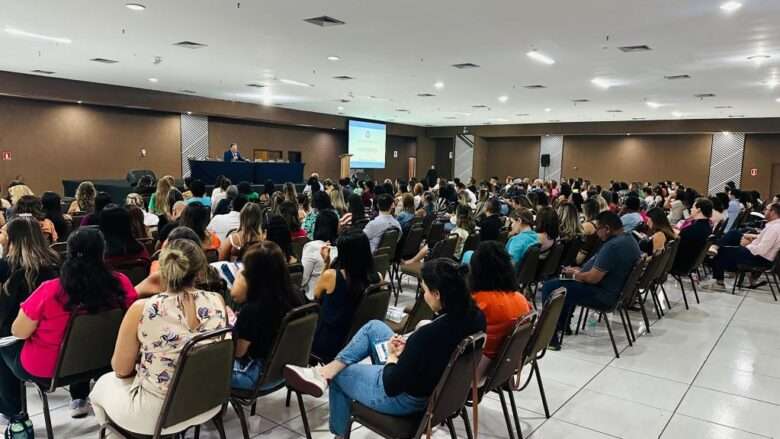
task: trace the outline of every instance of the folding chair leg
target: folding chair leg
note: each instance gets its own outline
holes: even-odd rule
[[[536,360],[534,360],[532,364],[532,373],[535,373],[538,387],[540,392],[541,397],[546,418],[550,419],[550,413],[547,400],[542,381],[540,374],[540,369]]]
[[[775,301],[779,301],[778,300],[775,289],[772,282],[773,282],[768,272],[765,272],[765,276],[771,292]],[[779,290],[780,289],[780,285],[774,285],[777,286]]]
[[[104,426],[101,426],[99,430],[99,439],[105,439],[106,437],[106,429],[108,429]]]
[[[257,401],[255,400],[252,405],[251,408],[250,412],[250,416],[255,416],[256,414],[256,409]]]
[[[290,404],[292,391],[289,387],[287,390],[287,392],[285,406],[286,407],[290,407]]]
[[[508,410],[506,404],[505,397],[503,391],[500,387],[496,391],[499,396],[503,414],[505,419],[505,422],[507,427],[508,435],[509,439],[514,439],[514,435]]]
[[[696,286],[696,282],[694,280],[692,275],[690,274],[689,273],[689,278],[691,282],[695,297],[697,304],[700,304],[700,302]]]
[[[635,342],[637,338],[635,333],[633,329],[633,327],[628,310],[624,310],[627,325],[630,332],[630,335]]]
[[[450,433],[451,439],[457,439],[457,436],[452,418],[448,418],[446,421],[447,426]]]
[[[312,439],[311,432],[302,396],[300,392],[296,391],[296,394],[301,415],[305,433],[306,439]]]
[[[224,428],[223,414],[221,411],[212,421],[219,435],[220,439],[226,439],[226,434]]]
[[[199,439],[200,437],[200,425],[196,425],[194,428],[194,439]]]
[[[689,308],[687,298],[684,287],[683,282],[681,277],[676,277],[680,285],[682,295],[684,300],[684,304],[687,311]]]
[[[646,329],[646,333],[650,333],[650,324],[646,309],[644,305],[644,302],[640,300],[639,303],[640,309],[645,325]],[[630,325],[630,318],[629,320],[629,327],[631,328],[632,334],[634,334],[633,329]],[[627,319],[628,319],[628,310],[625,310]],[[652,294],[651,290],[648,294]],[[636,340],[636,338],[634,335],[634,340]]]
[[[575,335],[578,335],[581,327],[581,325],[584,330],[583,320],[583,316],[585,309],[584,307],[581,307],[579,316],[576,329],[575,330]]]
[[[346,431],[344,437],[344,439],[350,439],[353,421],[352,417],[351,416],[348,422]]]
[[[743,277],[743,273],[739,272],[736,276],[732,288],[732,295],[734,295],[736,291],[737,286],[741,283],[741,278]],[[740,284],[740,288],[741,290],[741,286]]]
[[[236,413],[239,419],[243,435],[243,439],[249,439],[249,433],[246,419],[245,414],[242,407],[240,403],[234,400],[230,400],[232,406],[233,406]]]
[[[523,435],[522,432],[519,418],[516,404],[513,391],[512,392],[511,386],[507,386],[507,391],[509,398],[509,400],[512,411],[515,424],[515,429],[517,433],[519,439],[523,439]]]
[[[604,321],[605,321],[611,341],[616,358],[619,358],[619,353],[616,344],[609,320],[610,319],[605,317]]]
[[[660,286],[660,287],[667,305],[667,310],[671,309],[671,305],[666,291],[665,292],[665,288],[662,283]]]
[[[630,346],[633,346],[632,336],[631,335],[628,328],[623,311],[621,308],[618,312],[620,316],[623,325],[624,331],[627,337]]]
[[[49,409],[48,397],[45,391],[39,387],[36,386],[37,389],[42,401],[43,406],[43,410],[45,425],[48,439],[54,439],[53,431]]]
[[[466,433],[467,439],[474,439],[473,437],[473,433],[472,431],[467,409],[464,406],[461,411],[461,416],[463,420],[464,424],[464,428]]]

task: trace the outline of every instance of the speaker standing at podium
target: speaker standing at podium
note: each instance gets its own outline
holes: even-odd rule
[[[243,162],[248,161],[242,157],[238,149],[238,145],[236,143],[232,143],[227,151],[226,150],[223,156],[223,161],[228,163],[233,162]]]

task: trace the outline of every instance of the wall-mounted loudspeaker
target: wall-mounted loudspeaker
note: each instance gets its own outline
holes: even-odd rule
[[[549,167],[550,165],[550,154],[542,154],[541,157],[541,166],[544,167]]]

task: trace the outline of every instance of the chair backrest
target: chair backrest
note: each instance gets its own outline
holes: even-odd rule
[[[88,215],[86,214],[82,214],[78,215],[72,215],[71,223],[72,223],[71,233],[76,231],[77,229],[81,227],[81,225],[83,218]]]
[[[715,243],[715,236],[710,236],[706,241],[705,245],[701,248],[691,268],[691,272],[696,271],[704,262],[707,256],[707,252],[710,247]]]
[[[377,248],[381,248],[385,247],[390,249],[390,255],[394,255],[396,250],[401,233],[400,230],[393,227],[388,229],[384,231],[380,238],[379,244]]]
[[[620,302],[626,307],[631,306],[638,290],[638,285],[644,274],[650,270],[646,269],[652,261],[648,262],[641,257],[634,265],[624,284],[620,294]]]
[[[501,230],[499,233],[497,240],[499,242],[502,244],[506,244],[506,241],[507,243],[509,237],[508,235],[508,231],[506,230]]]
[[[67,253],[67,242],[57,242],[50,245],[50,248],[58,253],[63,260],[64,258]]]
[[[454,255],[457,244],[459,237],[456,235],[452,235],[438,242],[432,249],[429,256],[429,259],[441,258],[445,258],[454,259]]]
[[[431,320],[434,316],[433,312],[422,296],[420,296],[415,302],[407,317],[407,319],[400,333],[405,334],[414,331],[417,325],[424,320]]]
[[[455,350],[437,385],[429,399],[428,404],[416,437],[420,437],[427,427],[429,418],[431,425],[438,425],[460,412],[470,394],[475,373],[473,368],[480,362],[486,336],[481,332],[465,338]]]
[[[496,356],[491,363],[485,374],[486,379],[484,387],[484,391],[490,391],[505,384],[516,374],[521,373],[522,362],[532,335],[536,318],[536,314],[532,313],[516,321],[504,339]]]
[[[540,245],[531,245],[526,251],[517,268],[517,280],[519,285],[523,287],[530,285],[535,279],[539,263]]]
[[[301,260],[303,251],[303,247],[310,241],[307,237],[298,237],[293,239],[291,244],[293,256],[299,261]]]
[[[544,260],[542,260],[537,269],[537,281],[543,281],[557,274],[560,268],[564,252],[564,244],[556,241],[548,251],[547,256]]]
[[[444,224],[439,221],[433,221],[431,224],[430,229],[427,236],[427,243],[429,248],[433,248],[433,246],[444,238]]]
[[[537,358],[541,352],[545,351],[556,331],[559,317],[563,309],[566,292],[565,288],[559,288],[554,290],[548,301],[544,304],[541,312],[536,321],[532,337],[525,354],[523,364],[528,364]]]
[[[481,240],[480,235],[476,233],[471,233],[466,240],[463,246],[463,252],[470,251],[476,251],[480,244]]]
[[[679,246],[680,238],[667,242],[666,247],[668,254],[662,273],[659,279],[659,283],[663,283],[667,280],[670,273],[673,267],[674,261],[676,257]]]
[[[50,387],[52,391],[58,387],[95,378],[111,370],[111,363],[117,336],[124,314],[124,310],[117,308],[94,314],[84,314],[76,313],[71,316],[60,348],[53,378]]]
[[[666,258],[669,250],[665,248],[660,251],[655,253],[646,260],[646,266],[638,282],[637,288],[643,290],[648,289],[659,276],[666,263]]]
[[[153,254],[155,250],[155,240],[152,238],[140,238],[136,240],[141,243],[145,248],[147,251],[149,255]]]
[[[219,330],[201,334],[191,338],[185,345],[180,354],[156,427],[154,437],[160,437],[162,430],[192,418],[225,403],[230,398],[233,359],[234,355],[234,341],[228,337],[231,331],[230,327]]]
[[[390,249],[386,248],[380,248],[373,256],[374,263],[374,267],[375,271],[379,273],[380,279],[384,280],[390,268],[391,260],[391,256]]]
[[[564,244],[564,253],[560,263],[562,267],[563,266],[572,266],[576,264],[576,259],[583,244],[583,242],[581,238],[578,237],[567,240],[562,241]]]
[[[112,268],[116,271],[123,273],[129,278],[133,285],[136,285],[143,281],[149,275],[150,267],[150,261],[146,259],[135,259],[137,260],[113,264]]]
[[[422,225],[412,225],[405,234],[402,245],[400,247],[400,251],[398,260],[403,259],[409,259],[416,255],[420,249],[421,244],[424,238],[424,231]]]
[[[316,329],[319,316],[319,306],[314,302],[294,309],[288,312],[283,319],[268,358],[264,361],[264,369],[261,379],[257,381],[256,391],[266,385],[282,380],[284,368],[286,364],[301,366],[308,365],[311,352],[311,347]]]
[[[368,287],[355,310],[353,317],[352,324],[346,340],[350,340],[355,333],[364,325],[372,320],[384,320],[386,317],[391,295],[389,284],[383,282]]]
[[[208,263],[211,263],[219,261],[219,254],[218,250],[214,249],[206,249],[205,252],[206,258]]]
[[[296,291],[301,289],[302,285],[304,266],[300,263],[297,263],[288,265],[288,270],[291,282]]]

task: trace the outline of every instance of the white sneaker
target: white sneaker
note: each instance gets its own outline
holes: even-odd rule
[[[9,423],[10,425],[10,418],[2,414],[0,414],[0,428],[4,429]]]
[[[328,386],[327,382],[320,373],[319,367],[305,367],[286,365],[283,375],[285,379],[290,386],[302,393],[317,397],[321,397],[324,393]]]
[[[89,413],[89,405],[87,399],[77,399],[71,401],[70,406],[70,414],[73,419],[77,419],[86,417]]]

